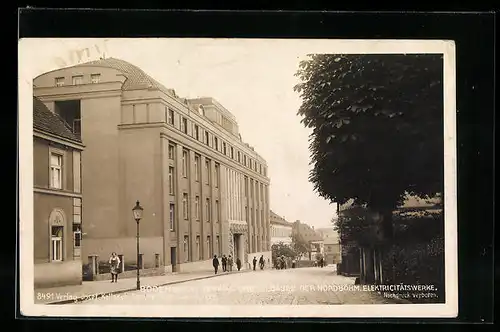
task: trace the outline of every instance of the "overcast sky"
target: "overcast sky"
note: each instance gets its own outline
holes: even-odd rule
[[[268,174],[271,178],[270,195],[270,206],[273,211],[291,221],[299,220],[315,227],[331,226],[330,220],[335,214],[336,206],[319,197],[313,190],[313,186],[308,180],[309,164],[308,136],[311,131],[303,126],[297,113],[301,100],[293,88],[297,81],[294,76],[300,60],[313,51],[300,43],[282,40],[269,40],[161,39],[134,40],[106,39],[89,39],[71,40],[55,39],[45,41],[31,53],[21,55],[30,62],[29,73],[32,78],[47,71],[97,59],[102,56],[118,58],[132,63],[169,88],[173,88],[179,96],[189,98],[208,96],[213,97],[236,116],[243,140],[253,146],[258,153],[268,161]]]

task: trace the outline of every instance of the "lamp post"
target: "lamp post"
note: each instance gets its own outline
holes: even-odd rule
[[[137,227],[137,278],[137,290],[140,290],[140,273],[139,258],[140,260],[139,253],[139,236],[140,238],[139,231],[139,223],[142,218],[143,213],[143,209],[140,205],[139,201],[137,201],[135,207],[132,209],[135,221],[136,221]]]

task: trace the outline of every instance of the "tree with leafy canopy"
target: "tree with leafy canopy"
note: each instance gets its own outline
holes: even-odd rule
[[[294,252],[295,252],[297,256],[302,256],[310,251],[310,247],[308,243],[302,239],[299,234],[293,232],[292,237],[292,242],[291,246]]]
[[[297,115],[304,117],[301,122],[312,131],[310,138],[311,165],[310,179],[319,195],[338,204],[343,204],[353,198],[356,205],[362,205],[375,212],[380,213],[385,238],[392,237],[392,211],[401,204],[407,194],[422,197],[432,196],[443,191],[443,60],[441,55],[428,54],[388,55],[361,54],[357,55],[314,54],[302,61],[296,74],[300,82],[294,88],[303,100]]]
[[[278,242],[278,243],[273,244],[271,248],[272,254],[273,259],[277,257],[281,257],[281,256],[293,258],[297,255],[293,249],[291,245],[286,244],[282,242]]]

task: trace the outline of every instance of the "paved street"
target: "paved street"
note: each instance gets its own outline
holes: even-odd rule
[[[354,279],[336,275],[332,267],[320,268],[319,267],[282,270],[261,270],[238,274],[229,274],[215,278],[192,281],[180,284],[146,289],[107,296],[97,299],[84,301],[74,305],[85,304],[152,304],[199,305],[204,304],[225,305],[298,304],[319,304],[323,305],[338,304],[373,304],[394,303],[376,293],[354,289]]]

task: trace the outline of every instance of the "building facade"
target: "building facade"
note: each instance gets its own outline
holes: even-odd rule
[[[271,241],[271,245],[279,243],[283,243],[289,245],[292,243],[292,234],[293,224],[288,222],[282,217],[278,215],[272,211],[270,211],[270,225]]]
[[[306,255],[301,258],[303,259],[307,259],[311,260],[315,258],[314,255],[322,252],[323,244],[323,238],[319,233],[315,231],[313,227],[301,222],[298,220],[293,223],[292,232],[293,236],[296,236],[298,240],[307,245],[308,251]]]
[[[86,199],[86,215],[84,256],[95,255],[107,258],[112,251],[124,255],[124,261],[135,261],[136,249],[135,241],[136,227],[131,210],[138,199],[145,210],[140,224],[141,252],[145,268],[151,267],[158,261],[168,271],[183,271],[210,268],[213,255],[229,254],[240,257],[243,262],[248,261],[248,256],[265,253],[270,250],[269,218],[269,181],[266,161],[241,139],[236,118],[213,98],[203,98],[190,100],[179,98],[172,89],[168,89],[134,65],[118,59],[108,58],[46,73],[34,79],[34,93],[54,112],[66,118],[67,122],[77,124],[86,147],[83,159],[83,189]]]
[[[324,251],[323,254],[327,264],[337,264],[341,262],[341,248],[340,239],[337,231],[333,230],[333,226],[328,228],[321,228],[317,229],[317,232],[320,233],[323,238]]]
[[[80,138],[67,127],[63,120],[53,113],[37,98],[33,98],[33,129],[34,209],[34,287],[48,287],[81,284],[82,278],[81,246],[82,200],[81,161],[83,146]]]

